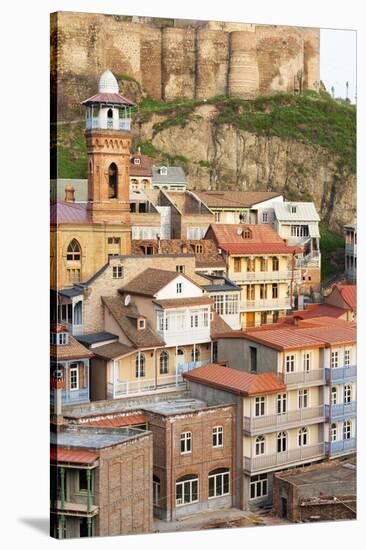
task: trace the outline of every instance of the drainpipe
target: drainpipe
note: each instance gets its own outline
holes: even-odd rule
[[[64,467],[61,467],[60,469],[61,487],[61,509],[64,509],[65,505],[65,471]]]

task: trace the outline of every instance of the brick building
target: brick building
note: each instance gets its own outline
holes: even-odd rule
[[[152,461],[152,433],[143,430],[130,428],[109,429],[98,427],[87,427],[73,426],[51,435],[51,536],[58,538],[74,538],[88,536],[107,536],[136,533],[152,532],[152,487],[151,483]]]

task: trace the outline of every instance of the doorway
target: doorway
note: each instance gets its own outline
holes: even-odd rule
[[[288,509],[287,497],[281,497],[280,512],[280,516],[287,519]]]

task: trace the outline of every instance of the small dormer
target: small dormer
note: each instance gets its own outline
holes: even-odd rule
[[[55,325],[51,326],[50,335],[50,343],[53,345],[68,345],[69,343],[69,331],[64,325],[58,324]]]
[[[159,168],[159,174],[162,175],[166,176],[167,174],[167,167],[163,166]]]
[[[297,212],[297,205],[293,204],[290,204],[290,213],[292,214],[296,214]]]
[[[244,228],[242,235],[243,239],[251,239],[252,237],[252,230],[250,228],[246,227],[247,228]]]
[[[147,321],[146,322],[146,317],[140,315],[140,316],[137,317],[137,330],[144,330],[146,329],[146,325]]]
[[[134,157],[133,158],[133,164],[135,165],[139,165],[141,164],[141,160],[140,157],[136,157],[138,156]]]

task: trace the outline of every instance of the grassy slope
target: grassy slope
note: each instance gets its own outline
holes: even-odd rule
[[[345,243],[344,242],[344,238],[329,230],[325,223],[321,221],[320,226],[320,245],[322,257],[322,281],[333,275],[343,271],[343,265],[338,265],[334,261],[336,255],[340,250],[344,250]]]

